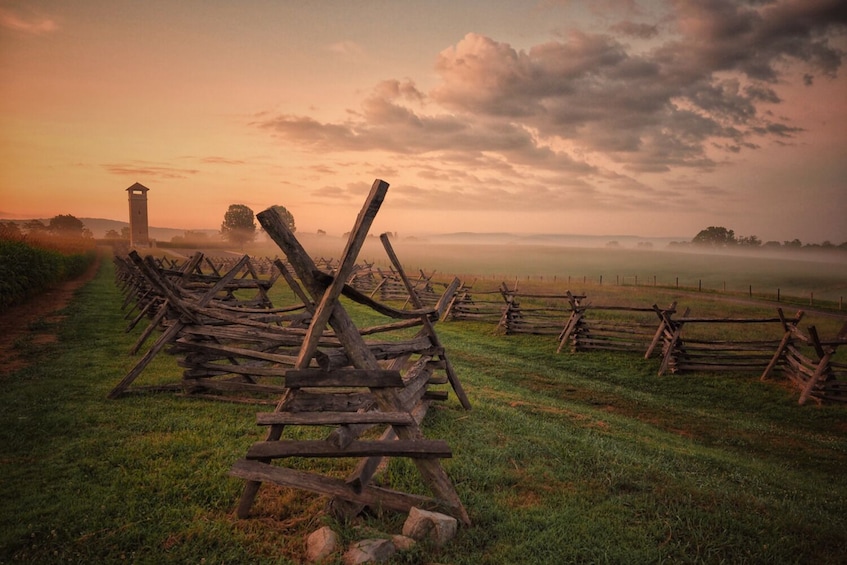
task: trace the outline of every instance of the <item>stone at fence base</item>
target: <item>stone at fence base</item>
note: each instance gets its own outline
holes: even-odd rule
[[[356,565],[364,563],[385,561],[395,554],[397,549],[392,541],[387,539],[366,539],[352,545],[344,555],[343,559],[344,565]]]
[[[398,551],[407,551],[413,548],[417,544],[416,540],[410,537],[403,535],[395,535],[390,539]]]
[[[309,562],[317,562],[323,560],[335,551],[338,544],[338,536],[329,526],[325,526],[308,535],[307,542],[307,552],[306,557]]]
[[[403,535],[418,540],[422,540],[428,538],[432,540],[436,546],[441,546],[448,542],[456,535],[458,522],[456,518],[439,513],[419,509],[413,506],[403,527]]]

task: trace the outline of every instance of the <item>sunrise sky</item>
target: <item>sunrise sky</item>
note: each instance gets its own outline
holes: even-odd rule
[[[373,229],[405,234],[466,231],[691,237],[712,224],[765,241],[847,242],[847,4],[842,0],[718,0],[314,1],[0,1],[0,218],[48,218],[58,214],[127,220],[126,188],[138,181],[149,188],[149,217],[152,226],[192,229],[218,228],[230,203],[246,204],[257,213],[278,203],[292,211],[299,231],[341,233],[349,229],[375,177],[392,185]]]

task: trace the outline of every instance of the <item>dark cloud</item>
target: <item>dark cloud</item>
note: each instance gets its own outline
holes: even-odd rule
[[[794,134],[804,131],[803,128],[793,127],[778,123],[768,123],[767,125],[756,128],[757,132],[764,135],[769,134],[784,138],[789,137],[793,137]]]
[[[662,54],[678,65],[686,65],[702,74],[724,71],[737,71],[751,79],[775,83],[779,76],[779,65],[787,59],[802,61],[825,75],[834,76],[840,66],[843,53],[829,43],[834,34],[843,34],[847,19],[847,8],[842,0],[785,0],[766,4],[761,7],[728,0],[676,0],[672,2],[679,39],[667,43],[662,50]]]
[[[629,21],[621,21],[609,27],[610,31],[616,34],[644,39],[649,39],[655,37],[659,32],[658,26],[644,23],[637,23]]]
[[[839,48],[847,29],[847,5],[841,0],[776,0],[772,1],[670,0],[656,22],[646,22],[634,2],[625,2],[624,20],[606,27],[611,35],[574,30],[524,50],[473,32],[437,55],[434,67],[439,82],[428,92],[421,91],[412,80],[387,80],[376,85],[368,97],[341,122],[321,122],[305,116],[261,114],[254,123],[280,139],[321,153],[377,151],[392,154],[392,165],[416,175],[427,190],[410,192],[403,197],[410,204],[434,203],[450,192],[459,201],[485,200],[485,205],[548,206],[579,198],[582,202],[613,203],[625,195],[628,202],[646,202],[658,195],[631,177],[605,178],[608,163],[629,176],[710,170],[730,161],[740,152],[757,150],[764,142],[787,143],[804,129],[784,119],[774,119],[771,106],[780,105],[779,84],[801,71],[805,84],[812,85],[814,76],[834,77],[840,69],[844,54]],[[684,204],[683,192],[691,189],[690,183],[662,194],[663,202]],[[350,192],[332,186],[314,192],[317,197],[338,198]],[[623,38],[637,38],[633,45],[624,44]]]
[[[675,33],[649,52],[635,52],[609,36],[573,32],[561,41],[547,43],[522,51],[484,36],[469,34],[455,46],[440,53],[436,66],[443,82],[431,92],[433,99],[454,111],[518,121],[537,129],[545,135],[573,142],[584,151],[602,153],[636,171],[667,171],[675,167],[713,167],[715,163],[706,149],[717,146],[735,150],[756,145],[748,138],[765,135],[783,137],[787,130],[763,120],[759,104],[778,104],[781,100],[771,85],[791,60],[831,77],[841,66],[842,53],[831,44],[832,38],[845,32],[845,3],[833,0],[794,0],[755,5],[719,0],[677,0],[670,3],[672,15],[667,21]],[[625,21],[611,27],[618,32],[648,36],[648,28]]]
[[[458,116],[446,113],[425,115],[401,104],[398,99],[409,94],[398,95],[393,89],[386,90],[383,83],[363,102],[361,111],[355,114],[356,119],[341,123],[321,123],[311,118],[283,115],[272,117],[256,123],[276,136],[301,146],[309,146],[318,151],[387,151],[397,154],[416,155],[454,151],[471,152],[495,152],[506,156],[515,163],[582,173],[589,172],[592,168],[565,153],[554,151],[540,144],[529,129],[520,124],[482,117]]]

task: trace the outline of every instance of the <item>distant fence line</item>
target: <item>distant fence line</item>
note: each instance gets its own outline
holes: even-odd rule
[[[704,285],[703,279],[697,279],[696,284],[680,284],[680,277],[675,277],[672,283],[661,282],[656,275],[641,277],[637,275],[615,275],[613,280],[603,275],[559,276],[499,274],[487,275],[477,275],[463,274],[458,276],[463,280],[487,280],[511,282],[518,286],[522,282],[535,282],[566,283],[569,288],[572,284],[627,286],[651,287],[713,293],[721,293],[737,296],[746,296],[752,299],[759,299],[797,305],[799,304],[844,310],[844,295],[839,295],[837,299],[827,298],[815,297],[815,291],[809,291],[807,295],[785,294],[780,286],[773,291],[760,291],[751,284],[744,285],[737,290],[728,289],[725,280],[719,287]]]
[[[726,280],[717,285],[710,281],[705,284],[703,278],[694,279],[676,276],[671,280],[660,280],[657,275],[615,275],[611,277],[604,275],[546,275],[488,274],[484,275],[463,273],[439,273],[450,277],[457,276],[464,281],[475,280],[492,280],[518,285],[522,282],[558,283],[567,284],[569,289],[573,284],[594,285],[632,286],[641,287],[649,286],[660,288],[725,294],[794,305],[844,310],[844,295],[821,297],[825,292],[810,290],[807,294],[785,293],[781,287],[766,291],[759,290],[762,286],[750,284],[734,285],[728,291]],[[223,267],[238,259],[230,255],[225,257],[209,257],[213,261],[220,262]],[[431,277],[436,272],[426,267],[411,267],[410,272],[429,272]],[[272,259],[258,257],[253,259],[263,266],[272,264]],[[373,259],[364,263],[369,267],[380,265],[381,261]],[[327,264],[331,270],[332,259],[319,258],[319,262]],[[262,268],[260,272],[270,270]],[[380,277],[379,272],[374,275]]]

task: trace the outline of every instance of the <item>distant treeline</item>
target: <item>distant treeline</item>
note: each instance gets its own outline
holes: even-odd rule
[[[757,236],[736,236],[733,230],[718,226],[711,226],[702,230],[690,241],[670,242],[668,247],[677,248],[691,246],[702,248],[732,248],[751,249],[760,248],[764,249],[815,250],[836,250],[847,251],[847,241],[837,245],[825,240],[822,244],[804,244],[798,239],[783,242],[775,241],[762,242]]]
[[[803,244],[798,240],[781,242],[775,241],[770,241],[756,245],[751,245],[741,244],[721,246],[705,246],[686,241],[672,241],[667,244],[670,249],[701,248],[718,247],[726,249],[731,249],[748,250],[752,249],[775,250],[812,250],[839,251],[843,252],[847,251],[847,242],[836,245],[828,241],[819,244],[815,243],[809,243]]]

